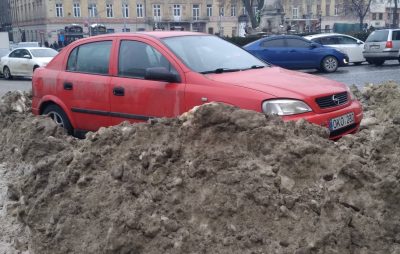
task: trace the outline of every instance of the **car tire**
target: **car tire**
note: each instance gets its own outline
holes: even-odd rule
[[[324,72],[331,73],[336,71],[338,67],[339,63],[336,57],[332,56],[327,56],[322,60],[321,64],[321,68]]]
[[[3,77],[8,80],[12,79],[13,78],[11,74],[10,70],[6,65],[3,69]]]
[[[385,60],[374,60],[373,62],[376,66],[380,66],[384,64]]]
[[[65,129],[67,133],[71,135],[73,132],[73,128],[65,112],[58,106],[54,104],[52,104],[48,106],[43,110],[42,115],[46,115],[50,117],[57,125]]]
[[[362,62],[353,62],[355,63],[353,64],[358,66],[362,64]]]

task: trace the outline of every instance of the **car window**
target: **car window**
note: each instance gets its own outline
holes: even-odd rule
[[[24,57],[26,55],[32,56],[31,55],[28,50],[24,49],[22,50],[21,51],[21,57]]]
[[[30,49],[31,53],[34,57],[53,57],[57,55],[59,53],[55,50],[50,48],[44,48],[42,49]]]
[[[311,41],[317,43],[322,44],[321,39],[322,38],[314,38],[316,39],[311,39]]]
[[[330,36],[326,37],[320,38],[321,44],[324,45],[335,45],[339,44],[339,42],[338,37],[333,36]]]
[[[143,80],[147,68],[156,67],[164,67],[171,72],[177,74],[177,72],[168,60],[156,49],[148,44],[137,41],[130,41],[126,40],[121,42],[119,51],[118,72],[119,76],[127,77],[142,78]]]
[[[377,30],[379,31],[375,31],[370,34],[367,39],[366,42],[380,42],[387,41],[388,37],[388,35],[389,31],[387,30]]]
[[[310,44],[309,42],[298,39],[292,38],[288,38],[287,40],[286,38],[287,46],[287,47],[294,48],[307,48],[311,45]]]
[[[400,31],[392,31],[392,40],[400,40]]]
[[[349,37],[343,36],[338,36],[339,44],[357,44],[357,40],[354,39]]]
[[[268,40],[264,41],[259,45],[262,47],[268,48],[277,47],[285,47],[284,42],[284,40],[282,39],[271,39],[273,40]]]
[[[89,43],[82,45],[74,49],[69,56],[67,64],[67,70],[72,71],[87,73],[96,74],[108,74],[109,70],[109,66],[110,54],[112,45],[112,41],[103,41],[97,42]]]
[[[9,57],[14,58],[18,58],[22,57],[21,55],[22,51],[23,50],[17,49],[10,53]]]

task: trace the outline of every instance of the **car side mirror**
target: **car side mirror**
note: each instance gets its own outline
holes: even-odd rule
[[[179,76],[176,74],[172,73],[169,71],[164,67],[153,67],[151,68],[146,68],[145,77],[143,77],[147,80],[162,81],[166,81],[172,83],[180,82],[181,81]]]
[[[360,45],[364,44],[362,41],[358,40],[357,39],[357,44]]]
[[[319,44],[314,42],[313,41],[310,45],[310,47],[311,49],[319,47]]]
[[[29,55],[24,55],[23,58],[27,59],[31,59],[31,56]]]

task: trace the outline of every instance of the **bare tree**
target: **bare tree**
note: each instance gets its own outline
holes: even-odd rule
[[[365,16],[369,11],[372,0],[351,0],[350,5],[351,3],[351,9],[354,13],[359,19],[360,26],[360,30],[363,30]]]
[[[393,0],[394,2],[393,18],[393,28],[398,28],[398,4],[397,0]]]
[[[254,7],[257,7],[257,10],[261,10],[264,4],[264,0],[243,0],[243,3],[248,14],[250,18],[252,28],[256,28],[258,26],[258,22],[256,14],[254,11]]]

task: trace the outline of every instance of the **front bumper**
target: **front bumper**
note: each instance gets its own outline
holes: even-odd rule
[[[347,134],[356,132],[358,130],[361,121],[363,117],[363,113],[361,105],[358,101],[352,101],[350,105],[344,108],[336,110],[331,112],[323,113],[318,114],[314,112],[311,112],[304,114],[282,117],[286,121],[294,121],[304,119],[311,123],[328,128],[329,130],[329,121],[334,118],[353,112],[354,114],[354,124],[342,128],[331,132],[330,139],[337,139]]]

